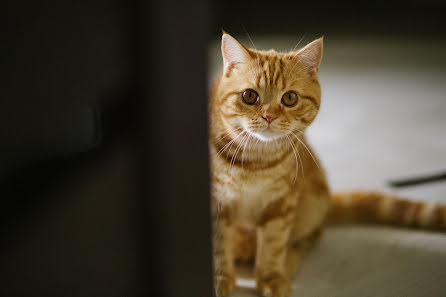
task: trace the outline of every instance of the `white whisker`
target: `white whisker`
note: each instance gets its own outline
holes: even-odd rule
[[[229,154],[234,144],[235,143],[236,143],[234,138],[234,142],[230,143],[232,144],[230,145],[226,155],[226,160],[229,156]],[[243,138],[245,136],[244,134]]]
[[[221,140],[227,136],[231,137],[230,136],[230,133],[235,133],[239,130],[243,128],[240,127],[235,129],[233,129],[230,127],[229,127],[225,129],[222,134],[223,134],[219,139],[214,142],[217,143],[221,141]]]
[[[245,135],[244,136],[240,142],[237,146],[235,151],[231,159],[231,161],[229,165],[230,171],[232,171],[232,169],[235,163],[237,155],[243,144],[247,138],[248,136],[249,138],[249,133]]]
[[[257,67],[255,75],[256,78],[258,76],[261,70],[260,63],[260,61],[257,49],[253,42],[253,41],[249,33],[248,33],[246,29],[242,24],[243,29],[245,32],[253,47],[255,51],[257,63]]]
[[[248,143],[252,137],[253,136],[249,133],[248,133],[249,135],[247,140],[243,148],[242,155],[242,163],[241,161],[242,167],[242,173],[243,171],[244,159],[244,155],[246,147]]]
[[[232,147],[232,145],[236,139],[246,132],[244,129],[242,132],[241,132],[234,138],[223,147],[217,152],[217,157],[225,151],[231,144]]]
[[[291,131],[291,133],[303,146],[308,152],[316,165],[320,170],[320,167],[318,163],[313,155],[309,149],[306,145],[296,134]],[[298,132],[302,133],[301,131]]]
[[[298,162],[295,148],[293,143],[288,135],[285,135],[289,142],[292,148],[295,158],[296,169],[296,173],[294,178],[293,183],[294,184],[297,178],[298,172]]]
[[[291,51],[292,52],[293,52],[304,38],[305,38],[306,34],[305,32],[303,35],[297,43],[293,48]]]
[[[303,179],[305,179],[304,168],[303,163],[301,157],[299,153],[299,151],[296,147],[296,151],[301,165],[301,168]]]

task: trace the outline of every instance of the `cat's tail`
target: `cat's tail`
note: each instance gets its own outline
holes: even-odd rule
[[[377,223],[386,224],[409,227],[418,227],[427,229],[446,230],[446,205],[432,202],[419,202],[400,198],[392,195],[375,192],[359,192],[338,193],[332,195],[332,207],[328,219],[329,223],[349,223],[354,222]]]

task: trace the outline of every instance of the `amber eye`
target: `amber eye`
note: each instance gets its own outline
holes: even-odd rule
[[[289,91],[283,95],[281,100],[282,104],[283,104],[288,107],[291,107],[296,105],[298,101],[298,97],[297,93],[293,92],[294,91]]]
[[[251,89],[248,89],[242,92],[242,98],[245,103],[249,105],[252,105],[258,102],[259,98],[259,96],[257,92]]]

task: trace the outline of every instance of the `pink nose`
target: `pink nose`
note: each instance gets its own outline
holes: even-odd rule
[[[265,115],[267,116],[262,116],[262,118],[266,120],[270,125],[272,121],[278,117],[272,117],[274,116]]]

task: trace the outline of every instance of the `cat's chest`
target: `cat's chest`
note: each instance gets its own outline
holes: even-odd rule
[[[275,163],[271,166],[259,169],[244,168],[240,166],[230,166],[225,158],[214,158],[212,165],[213,179],[212,188],[213,196],[223,204],[230,205],[236,219],[250,224],[256,222],[266,207],[275,201],[282,198],[296,190],[296,186],[293,182],[293,175],[288,173],[294,173],[294,159],[288,156]]]
[[[248,178],[245,176],[233,176],[235,187],[232,188],[233,205],[234,215],[238,221],[248,224],[254,224],[258,219],[265,208],[272,203],[288,194],[290,190],[289,184],[285,180],[277,179],[273,175],[267,176],[262,175],[258,176],[254,175]]]

